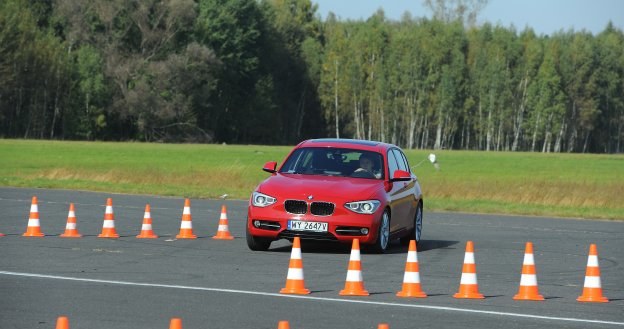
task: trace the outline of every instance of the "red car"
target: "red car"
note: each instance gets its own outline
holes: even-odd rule
[[[247,244],[251,250],[268,250],[272,241],[284,238],[291,239],[298,235],[301,239],[325,240],[351,243],[352,239],[358,238],[361,244],[368,245],[373,251],[382,253],[386,251],[391,240],[401,238],[405,241],[412,239],[419,241],[422,233],[423,202],[421,189],[416,176],[411,173],[409,164],[402,150],[394,145],[372,141],[345,139],[316,139],[304,141],[295,147],[278,170],[276,162],[267,162],[263,169],[272,175],[259,184],[251,196],[248,208],[247,233]]]

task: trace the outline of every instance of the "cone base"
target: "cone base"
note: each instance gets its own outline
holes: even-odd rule
[[[71,233],[69,234],[66,233],[59,235],[59,237],[64,238],[79,238],[83,236],[81,234]]]
[[[26,237],[43,237],[46,235],[42,233],[25,233],[21,236]]]
[[[176,235],[176,239],[195,239],[198,237],[195,235]]]
[[[397,292],[396,296],[398,297],[409,298],[426,298],[427,296],[427,294],[423,292],[415,292],[403,291],[399,291],[401,292]]]
[[[513,297],[514,300],[526,300],[539,301],[543,301],[545,300],[543,296],[541,295],[522,295],[518,294]]]
[[[370,295],[368,291],[364,290],[355,291],[351,290],[341,290],[339,293],[339,295],[346,296],[368,296]]]
[[[234,238],[234,237],[230,235],[224,236],[223,236],[216,235],[212,237],[212,239],[223,240],[233,240]]]
[[[610,301],[605,297],[603,296],[599,297],[595,297],[581,296],[577,298],[577,301],[582,302],[589,302],[606,303]]]
[[[98,238],[118,238],[121,237],[117,234],[100,234],[99,233]]]
[[[280,291],[281,294],[299,294],[301,295],[310,294],[310,290],[306,289],[296,289],[286,288],[287,287],[283,288]]]
[[[462,293],[457,293],[453,295],[454,298],[463,299],[485,299],[485,298],[482,294],[478,293],[472,293],[468,294]]]
[[[159,237],[156,235],[147,235],[139,234],[141,235],[137,235],[136,238],[143,239],[155,239]]]

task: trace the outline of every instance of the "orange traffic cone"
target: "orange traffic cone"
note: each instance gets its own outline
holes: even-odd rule
[[[75,212],[75,208],[73,203],[70,203],[67,222],[66,225],[66,229],[64,233],[60,235],[60,237],[67,238],[78,238],[83,236],[78,232],[77,227],[77,222]]]
[[[512,298],[515,300],[526,300],[543,301],[544,297],[541,295],[539,295],[538,287],[536,275],[536,269],[534,259],[533,246],[532,242],[527,242],[526,244],[521,277],[520,285],[518,293]]]
[[[600,271],[596,244],[591,244],[587,264],[583,291],[582,295],[577,298],[577,301],[582,302],[599,302],[604,303],[609,301],[602,293]]]
[[[183,329],[182,324],[182,319],[180,318],[171,318],[170,322],[170,326],[169,329]]]
[[[483,299],[484,297],[478,290],[476,267],[474,253],[474,245],[472,241],[467,241],[465,254],[459,290],[456,294],[453,295],[454,298],[469,299]]]
[[[181,223],[180,231],[176,238],[181,239],[195,239],[198,237],[193,234],[192,224],[192,220],[190,204],[190,200],[187,198],[185,201]]]
[[[107,198],[106,206],[103,224],[102,232],[97,237],[104,238],[118,238],[119,236],[116,231],[115,227],[113,207],[112,202],[112,198]]]
[[[290,329],[289,322],[284,320],[278,322],[278,329]]]
[[[388,324],[386,323],[380,323],[379,325],[378,323],[378,328],[376,329],[388,329],[390,328]]]
[[[402,290],[395,294],[399,297],[412,297],[423,298],[428,296],[422,291],[420,282],[419,267],[417,256],[416,244],[415,240],[411,240],[409,246],[405,268],[404,278],[403,283]]]
[[[370,294],[365,290],[363,282],[360,252],[359,239],[353,239],[347,275],[346,279],[345,288],[339,292],[339,295],[367,296]]]
[[[213,236],[213,239],[219,239],[230,240],[235,238],[230,234],[228,224],[226,205],[223,205],[221,211],[217,235]]]
[[[145,208],[144,217],[140,234],[135,237],[138,238],[142,238],[151,239],[158,238],[158,236],[154,234],[152,227],[151,209],[149,204],[146,204]]]
[[[38,200],[36,196],[33,196],[32,199],[29,218],[27,229],[23,236],[26,237],[44,237],[44,233],[41,232],[38,208]]]
[[[57,319],[56,325],[56,329],[70,329],[70,327],[68,317],[64,316],[59,316]]]
[[[305,288],[304,279],[303,264],[301,255],[300,238],[295,236],[293,243],[290,260],[286,283],[285,287],[280,290],[280,293],[285,294],[308,294],[311,292]]]

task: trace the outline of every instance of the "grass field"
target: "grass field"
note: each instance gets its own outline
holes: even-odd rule
[[[273,160],[281,163],[292,146],[165,144],[0,140],[0,186],[55,188],[147,194],[200,198],[215,198],[228,193],[229,198],[246,199],[258,183],[269,175],[261,170],[265,162]],[[498,213],[555,216],[582,218],[624,219],[624,155],[551,154],[494,152],[438,151],[439,172],[426,160],[413,169],[419,178],[425,197],[425,209],[485,213]],[[410,150],[406,152],[412,166],[420,163],[433,151]]]

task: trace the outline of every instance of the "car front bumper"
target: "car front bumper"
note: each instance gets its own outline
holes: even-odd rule
[[[250,205],[248,209],[247,227],[248,233],[256,237],[269,238],[275,240],[284,238],[289,239],[298,236],[303,239],[324,240],[350,243],[354,238],[358,238],[362,244],[370,244],[376,242],[378,231],[378,227],[383,209],[382,207],[372,214],[358,214],[344,208],[336,206],[333,214],[328,216],[316,216],[309,213],[303,214],[292,214],[287,212],[282,205],[274,205],[267,207],[257,207]],[[288,230],[288,220],[308,221],[328,223],[327,232],[319,232]]]

